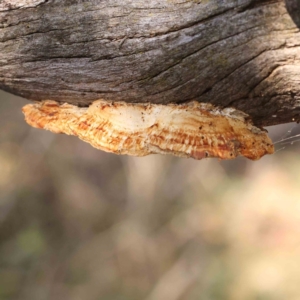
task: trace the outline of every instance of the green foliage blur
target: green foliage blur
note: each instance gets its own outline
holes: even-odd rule
[[[282,143],[276,148],[282,150],[255,163],[242,158],[232,161],[221,161],[210,159],[200,161],[157,155],[140,158],[113,155],[95,149],[74,137],[59,135],[29,127],[25,122],[21,110],[26,100],[1,92],[0,97],[0,300],[232,300],[299,300],[300,296],[300,175],[299,146]],[[270,127],[270,136],[277,141],[289,131],[294,125]]]

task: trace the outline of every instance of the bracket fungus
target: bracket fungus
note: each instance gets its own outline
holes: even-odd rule
[[[206,103],[199,103],[195,101],[183,104],[170,104],[166,105],[154,104],[137,104],[99,100],[94,101],[89,107],[78,107],[67,103],[63,104],[50,100],[27,105],[22,108],[27,123],[34,127],[49,130],[55,133],[63,133],[77,136],[84,141],[89,143],[96,148],[112,153],[139,156],[158,153],[163,154],[171,154],[181,157],[190,157],[196,159],[200,159],[208,157],[214,157],[222,159],[232,159],[240,155],[255,161],[266,154],[271,154],[275,151],[272,142],[265,131],[253,126],[247,114],[232,108],[221,109]]]

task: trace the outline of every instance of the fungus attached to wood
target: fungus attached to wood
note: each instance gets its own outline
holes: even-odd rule
[[[89,143],[96,148],[109,152],[138,156],[143,156],[156,153],[165,154],[171,154],[181,157],[191,157],[195,159],[200,159],[208,157],[216,157],[222,159],[232,159],[240,155],[256,161],[266,154],[271,154],[275,151],[272,142],[265,131],[253,126],[247,115],[233,108],[220,109],[210,104],[193,101],[185,104],[170,104],[166,105],[154,104],[133,104],[122,102],[115,102],[100,100],[95,101],[88,107],[81,108],[70,104],[60,104],[55,101],[48,100],[32,104],[25,105],[23,109],[27,123],[36,128],[42,128],[57,133],[63,133],[76,136]]]

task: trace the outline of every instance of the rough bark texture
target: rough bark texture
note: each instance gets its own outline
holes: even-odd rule
[[[51,99],[81,105],[87,105],[96,99],[121,100],[129,102],[149,102],[156,103],[185,102],[191,100],[213,103],[222,107],[233,106],[251,115],[255,124],[263,126],[300,120],[300,46],[299,17],[300,5],[298,0],[260,0],[121,0],[1,0],[0,5],[0,88],[32,100]]]

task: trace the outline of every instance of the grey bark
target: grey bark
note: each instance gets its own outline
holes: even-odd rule
[[[128,102],[177,103],[193,100],[212,103],[224,107],[232,106],[250,114],[255,124],[262,126],[300,120],[300,41],[299,22],[300,6],[297,0],[240,0],[91,0],[0,0],[0,88],[32,100],[51,99],[85,106],[95,99],[123,100]]]

